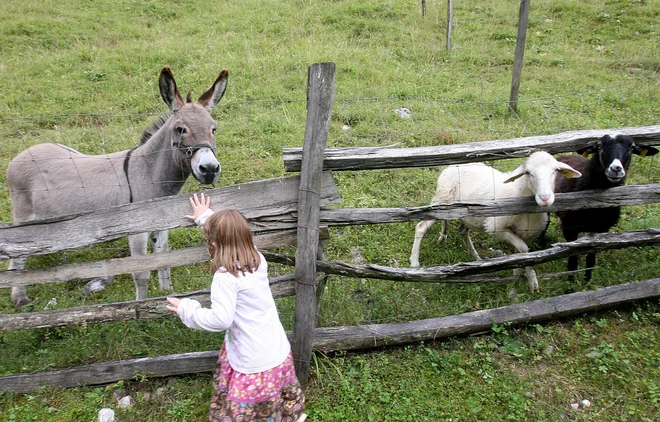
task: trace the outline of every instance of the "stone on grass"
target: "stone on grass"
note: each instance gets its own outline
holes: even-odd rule
[[[114,422],[115,418],[115,414],[113,409],[108,408],[104,408],[99,411],[98,416],[98,422]]]
[[[119,408],[128,408],[132,406],[132,397],[129,395],[127,395],[119,400],[118,405]]]

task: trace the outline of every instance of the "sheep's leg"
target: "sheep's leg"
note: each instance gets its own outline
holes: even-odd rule
[[[547,232],[550,224],[550,220],[548,217],[545,227],[542,232],[538,235],[537,240],[538,238],[538,243],[542,249],[546,249],[548,245],[549,241],[548,243]]]
[[[575,281],[575,274],[578,269],[579,258],[578,255],[571,255],[568,259],[567,269],[569,273],[568,277],[568,281],[572,283]],[[568,230],[563,230],[563,236],[567,242],[571,242],[577,240],[578,235],[578,231]]]
[[[448,224],[446,220],[442,220],[441,223],[441,232],[437,241],[441,243],[447,239],[447,224]]]
[[[154,253],[158,253],[168,251],[168,230],[164,230],[160,231],[152,232],[152,236],[153,248]],[[158,269],[158,276],[159,286],[161,290],[168,291],[173,291],[171,280],[171,272],[169,267]]]
[[[529,252],[529,246],[518,236],[510,230],[504,230],[494,233],[498,238],[509,243],[520,253],[525,253]],[[535,272],[532,266],[526,266],[525,269],[526,277],[528,282],[528,286],[531,292],[538,292],[539,290],[538,280]]]
[[[31,302],[27,295],[26,288],[25,286],[13,286],[11,290],[11,298],[15,305],[16,309],[19,309]],[[8,270],[23,270],[26,264],[27,258],[17,258],[15,259],[10,259],[9,263]]]
[[[469,235],[469,229],[462,221],[457,232],[461,236],[464,244],[469,253],[473,258],[475,260],[480,260],[481,258],[474,246]]]
[[[595,268],[596,260],[596,256],[595,252],[591,252],[586,255],[585,274],[584,280],[587,282],[591,280],[593,267],[594,268]]]
[[[422,239],[429,228],[435,224],[436,220],[425,220],[420,222],[416,225],[414,242],[412,248],[410,260],[411,267],[419,267],[419,255],[421,244]]]
[[[139,234],[129,236],[129,244],[132,256],[146,255],[147,251],[149,233],[141,233]],[[133,276],[136,289],[136,300],[141,300],[147,298],[148,285],[150,277],[150,272],[148,271],[139,272],[133,273]]]

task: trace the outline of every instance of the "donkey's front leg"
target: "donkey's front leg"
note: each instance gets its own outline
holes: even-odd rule
[[[149,233],[142,233],[129,236],[129,244],[132,257],[133,256],[145,255],[147,252]],[[148,285],[150,277],[150,271],[142,271],[140,272],[133,273],[133,277],[136,289],[136,299],[138,300],[147,299]]]
[[[151,237],[153,244],[153,252],[156,253],[168,251],[168,236],[169,232],[166,230],[161,231],[151,232]],[[158,276],[159,286],[161,290],[168,291],[173,291],[171,280],[171,275],[169,266],[166,268],[158,268]]]
[[[19,309],[31,302],[27,295],[26,286],[13,286],[11,290],[11,298],[15,305],[16,309]],[[13,259],[10,259],[8,269],[11,270],[23,270],[25,267],[27,259],[25,258],[17,258]]]

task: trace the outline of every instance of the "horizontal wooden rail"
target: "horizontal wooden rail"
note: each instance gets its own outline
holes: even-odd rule
[[[581,292],[547,298],[491,309],[444,317],[398,323],[318,328],[314,330],[313,349],[322,351],[367,349],[377,347],[407,344],[422,341],[431,341],[452,336],[483,332],[491,329],[494,324],[508,324],[517,325],[543,322],[577,315],[587,312],[606,309],[642,300],[660,297],[660,279],[655,279],[617,285],[596,290]],[[36,391],[42,386],[70,388],[85,385],[101,385],[141,377],[161,377],[213,371],[217,362],[218,351],[206,351],[165,356],[154,358],[127,359],[47,372],[0,377],[0,393],[8,391],[27,393]]]
[[[483,332],[489,330],[495,324],[508,324],[517,325],[543,322],[622,305],[639,300],[646,300],[660,297],[660,278],[612,286],[596,290],[580,292],[535,300],[497,308],[438,318],[398,323],[347,327],[330,327],[316,329],[314,347],[321,350],[352,350],[386,346],[392,346],[427,340],[435,340],[452,336]]]
[[[99,261],[69,264],[51,267],[23,270],[14,270],[0,271],[0,288],[39,284],[62,282],[74,279],[84,279],[111,276],[131,273],[137,271],[154,270],[165,267],[175,267],[207,261],[209,258],[207,248],[199,246],[140,256],[132,256]],[[284,246],[295,245],[297,240],[295,229],[258,235],[254,237],[255,245],[263,251]],[[320,239],[329,239],[329,234],[327,228],[321,228]]]
[[[555,260],[579,253],[584,254],[591,251],[598,251],[660,244],[660,229],[647,229],[620,233],[609,233],[584,236],[575,241],[558,243],[547,249],[525,253],[517,253],[494,258],[485,259],[442,266],[434,266],[418,268],[397,268],[371,264],[357,265],[338,262],[317,261],[317,270],[324,273],[356,278],[370,278],[394,281],[434,283],[457,283],[472,282],[468,280],[464,281],[460,277],[469,276],[508,269],[534,265]],[[268,253],[265,257],[270,261],[295,266],[295,258],[291,256]]]
[[[553,213],[559,211],[575,210],[589,208],[602,208],[660,203],[660,184],[649,184],[647,185],[633,185],[617,187],[604,190],[593,190],[569,193],[557,194],[553,205],[549,207],[541,207],[537,205],[533,197],[499,199],[495,200],[467,202],[429,206],[402,208],[344,208],[322,209],[320,215],[321,224],[332,226],[391,223],[432,219],[453,220],[469,217],[501,216],[534,213]]]
[[[620,233],[610,233],[583,237],[573,242],[558,243],[547,249],[533,252],[507,255],[500,257],[450,265],[418,268],[395,268],[376,265],[354,265],[338,262],[317,261],[317,269],[322,272],[356,278],[369,278],[410,282],[459,283],[492,282],[493,279],[473,277],[480,274],[511,268],[537,264],[565,257],[575,253],[582,253],[635,246],[653,245],[660,243],[660,228]],[[0,331],[57,326],[86,322],[93,323],[132,319],[148,319],[167,315],[162,298],[151,299],[113,304],[88,306],[54,311],[0,315]],[[294,266],[296,261],[294,257],[264,251],[265,257],[271,262]],[[280,297],[293,294],[294,288],[292,284],[281,284],[282,280],[277,279],[278,283],[272,286],[274,295]],[[189,294],[204,300],[208,292],[204,291]]]
[[[645,185],[630,185],[605,189],[556,194],[554,204],[549,207],[539,207],[533,197],[509,198],[414,207],[398,208],[322,208],[320,212],[320,224],[330,227],[337,226],[394,223],[432,219],[456,220],[466,217],[500,216],[533,213],[550,213],[588,208],[602,208],[660,203],[660,184],[649,184]],[[293,224],[297,219],[297,211],[276,217],[281,224]]]
[[[587,143],[598,139],[606,134],[625,134],[633,136],[637,142],[653,145],[660,145],[660,125],[653,126],[573,131],[557,134],[527,137],[504,140],[488,141],[427,147],[403,148],[384,148],[374,147],[352,148],[329,148],[325,150],[323,169],[336,171],[355,170],[382,169],[435,166],[522,157],[528,156],[532,151],[543,150],[553,154],[577,151]],[[285,170],[289,172],[300,172],[302,158],[302,148],[284,148],[283,153]]]
[[[39,312],[27,312],[15,314],[0,314],[0,331],[15,331],[29,329],[53,327],[86,323],[96,323],[132,320],[146,320],[171,315],[171,312],[166,309],[165,296],[147,299],[107,304],[82,306],[64,309]],[[295,294],[294,276],[289,275],[272,278],[270,282],[271,292],[275,298],[291,296]],[[209,289],[199,291],[180,294],[172,294],[168,296],[183,298],[191,298],[199,301],[204,306],[210,306],[209,295]]]
[[[67,249],[76,248],[123,237],[132,234],[192,226],[193,222],[183,218],[190,210],[188,199],[190,194],[186,194],[133,203],[96,211],[25,223],[0,226],[0,258],[16,258],[50,253]],[[235,208],[241,211],[251,223],[251,227],[256,233],[276,230],[296,229],[296,225],[278,223],[276,216],[293,212],[297,209],[300,180],[297,176],[258,181],[204,191],[210,198],[215,209]],[[323,174],[321,206],[326,206],[340,200],[336,184],[331,174],[327,172]]]

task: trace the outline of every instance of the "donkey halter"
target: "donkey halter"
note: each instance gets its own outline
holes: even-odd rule
[[[206,143],[202,143],[191,146],[182,145],[182,141],[181,141],[175,145],[176,149],[184,153],[188,160],[191,160],[193,154],[202,148],[206,148],[210,149],[215,156],[215,148],[210,144]]]

